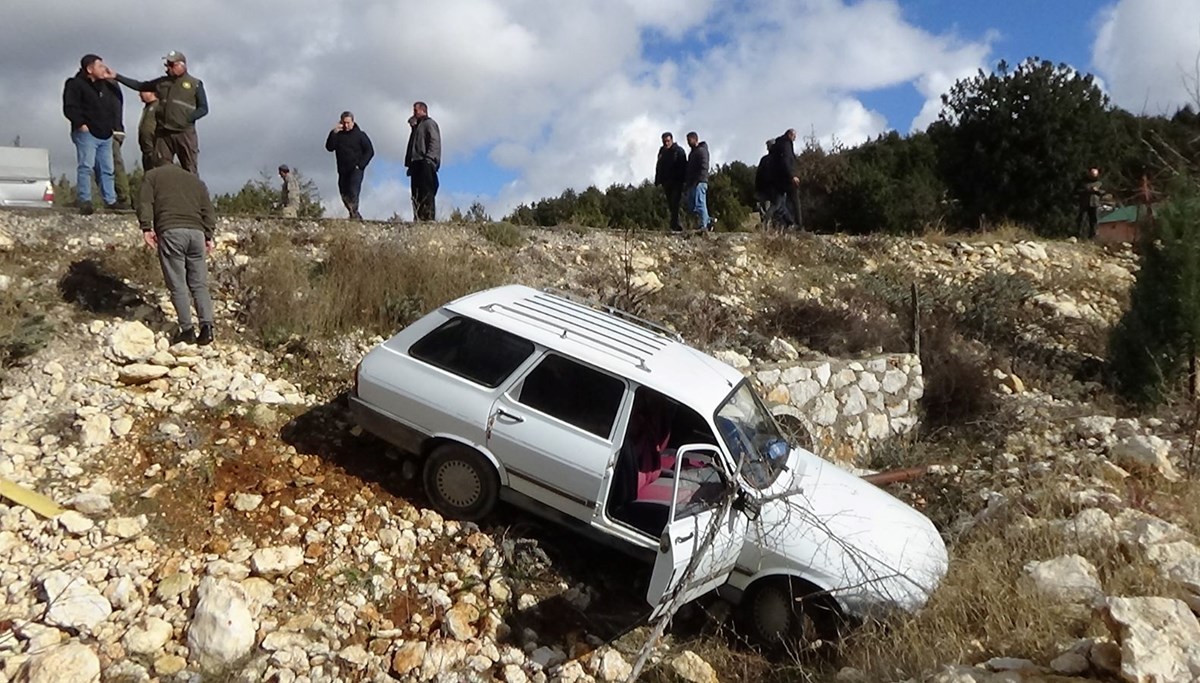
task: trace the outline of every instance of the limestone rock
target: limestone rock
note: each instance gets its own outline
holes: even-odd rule
[[[232,507],[236,510],[244,512],[252,511],[258,508],[263,500],[263,495],[238,492],[231,497]]]
[[[76,495],[65,501],[66,505],[86,515],[98,515],[106,513],[112,509],[112,503],[110,497],[107,495],[91,492],[84,492]]]
[[[118,371],[118,378],[120,382],[129,385],[134,385],[143,384],[165,376],[170,372],[170,368],[163,366],[154,365],[142,363],[137,363],[121,367]]]
[[[1125,467],[1158,474],[1168,481],[1176,481],[1180,478],[1169,458],[1171,447],[1170,442],[1155,436],[1134,435],[1126,438],[1116,444],[1109,453],[1116,463]]]
[[[140,515],[136,517],[121,517],[108,520],[105,524],[105,533],[116,536],[122,539],[127,539],[136,536],[142,532],[148,523],[148,518],[144,515]]]
[[[1178,584],[1190,593],[1190,597],[1184,599],[1194,611],[1200,611],[1200,548],[1187,540],[1153,545],[1146,550],[1146,559],[1152,563],[1163,577]]]
[[[155,672],[161,676],[172,676],[183,670],[187,664],[186,660],[181,657],[174,655],[164,655],[155,659],[153,666]]]
[[[268,578],[287,575],[302,565],[304,561],[303,549],[295,546],[281,546],[257,549],[250,557],[251,568],[255,574]]]
[[[1103,614],[1111,632],[1121,647],[1121,678],[1132,683],[1182,683],[1196,681],[1200,676],[1200,622],[1182,601],[1156,597],[1109,597],[1106,601]]]
[[[251,651],[254,645],[257,627],[251,615],[243,588],[230,580],[205,577],[198,588],[199,599],[187,631],[187,643],[191,661],[203,671],[215,672],[233,663]]]
[[[108,341],[109,349],[114,357],[121,361],[132,362],[144,361],[152,356],[156,350],[156,342],[154,334],[150,329],[140,322],[133,321],[118,324],[110,334]]]
[[[27,664],[27,679],[28,683],[92,683],[100,681],[100,660],[91,648],[79,643],[69,643],[33,656]]]
[[[80,445],[84,448],[94,448],[106,445],[111,441],[112,435],[110,417],[102,412],[86,417],[80,427]]]
[[[1090,667],[1090,663],[1087,657],[1081,654],[1073,652],[1067,652],[1054,659],[1050,662],[1050,669],[1056,673],[1068,676],[1074,676],[1081,675],[1087,672]]]
[[[768,353],[774,359],[780,361],[794,361],[799,358],[799,354],[796,348],[791,344],[785,340],[778,337],[773,337],[768,344]]]
[[[670,666],[675,675],[688,683],[720,683],[714,669],[708,662],[692,651],[686,650],[671,660]]]
[[[619,652],[610,647],[604,647],[594,653],[589,661],[589,669],[596,678],[604,683],[614,683],[625,681],[632,672],[632,667]]]
[[[1046,561],[1029,562],[1025,567],[1025,571],[1032,581],[1039,594],[1053,600],[1070,603],[1088,603],[1103,594],[1097,571],[1089,561],[1078,555],[1068,555]]]
[[[739,370],[750,367],[750,360],[743,355],[731,350],[720,350],[713,354],[715,358]]]
[[[154,617],[147,617],[140,624],[129,629],[123,638],[122,643],[127,651],[136,654],[150,655],[161,651],[166,644],[172,637],[173,629],[170,623],[162,619]]]
[[[59,569],[44,575],[42,585],[49,607],[46,614],[46,622],[66,628],[80,630],[92,630],[111,615],[112,607],[106,598],[83,577],[72,577]]]
[[[474,622],[480,617],[479,610],[473,605],[460,602],[447,611],[443,619],[443,623],[449,636],[460,641],[471,641],[475,639],[476,633]]]
[[[428,645],[422,641],[403,642],[397,649],[392,659],[392,672],[403,678],[420,667],[425,656]]]
[[[74,511],[68,510],[59,515],[56,519],[60,526],[61,526],[70,533],[76,535],[81,535],[86,533],[94,527],[94,523],[91,519],[84,515]]]

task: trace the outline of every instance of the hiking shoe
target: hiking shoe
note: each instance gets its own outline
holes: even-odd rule
[[[85,216],[94,214],[95,210],[93,205],[89,202],[87,203],[80,203],[79,208],[79,214]]]
[[[171,342],[172,345],[182,343],[191,344],[196,342],[196,333],[194,327],[185,327],[187,328],[182,328],[172,337]]]
[[[200,327],[199,333],[196,339],[196,343],[202,346],[211,344],[214,339],[213,326],[210,324],[201,324]]]
[[[126,202],[119,200],[118,201],[105,205],[107,210],[114,211],[122,211],[130,209],[130,205]]]

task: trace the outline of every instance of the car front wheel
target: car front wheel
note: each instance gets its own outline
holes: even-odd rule
[[[435,448],[429,456],[424,467],[423,478],[426,491],[434,508],[447,518],[469,521],[478,521],[488,515],[494,508],[498,499],[500,486],[498,473],[491,463],[478,452],[460,444],[446,443]]]
[[[782,649],[795,653],[818,646],[822,643],[831,644],[836,642],[839,636],[839,614],[831,599],[803,581],[776,578],[764,580],[751,587],[740,606],[742,630],[755,642],[770,649]]]

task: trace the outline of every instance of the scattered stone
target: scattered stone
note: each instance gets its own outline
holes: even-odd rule
[[[1169,458],[1171,450],[1170,442],[1155,436],[1135,435],[1126,438],[1116,444],[1112,449],[1110,454],[1117,464],[1150,473],[1156,473],[1169,481],[1178,481],[1180,477]]]
[[[253,552],[250,558],[251,568],[255,574],[268,578],[287,575],[304,564],[303,548],[293,546],[280,546],[259,549]]]
[[[671,660],[670,666],[675,675],[687,683],[720,683],[714,669],[708,662],[692,651],[686,650]]]
[[[450,637],[460,641],[471,641],[475,639],[476,633],[474,623],[480,616],[479,610],[475,606],[460,601],[447,611],[443,618],[443,624],[446,628],[447,633]]]
[[[109,337],[109,349],[118,360],[132,362],[143,361],[150,358],[156,351],[156,342],[154,334],[150,329],[140,322],[122,322],[114,328]]]
[[[29,659],[27,666],[27,683],[95,683],[100,681],[100,660],[91,648],[79,643],[69,643],[35,655]]]
[[[250,652],[254,645],[257,627],[251,615],[244,590],[238,584],[226,579],[216,579],[206,576],[201,582],[197,592],[199,600],[187,631],[187,642],[190,660],[203,671],[216,672],[232,664]]]
[[[68,510],[59,515],[56,519],[60,526],[61,526],[70,533],[76,535],[83,535],[92,529],[95,525],[91,519],[78,512]]]
[[[91,492],[80,493],[65,501],[66,505],[86,515],[100,515],[109,512],[112,508],[112,502],[108,495]]]
[[[402,643],[397,649],[392,661],[392,672],[402,677],[406,676],[420,667],[427,651],[427,644],[422,641],[411,641]]]
[[[1121,678],[1130,682],[1182,683],[1200,680],[1200,622],[1183,602],[1162,597],[1108,597],[1102,613],[1109,628],[1121,648]]]
[[[46,622],[55,625],[71,629],[92,631],[112,614],[112,607],[106,598],[83,577],[73,577],[59,569],[48,573],[42,580],[42,587],[49,605],[46,614]]]
[[[147,617],[137,626],[130,628],[122,639],[122,643],[127,651],[136,654],[149,655],[160,652],[173,635],[173,629],[170,623],[162,619],[154,617]]]
[[[768,354],[777,361],[794,361],[799,358],[799,354],[796,348],[791,344],[785,340],[778,337],[773,337],[768,345]]]
[[[140,515],[136,517],[121,517],[108,520],[105,524],[105,533],[123,539],[128,539],[138,535],[143,531],[148,523],[148,518],[144,515]]]
[[[248,512],[257,509],[263,500],[263,495],[239,492],[233,495],[231,499],[232,507],[236,510],[243,512]]]
[[[604,683],[614,683],[625,681],[632,672],[632,667],[618,651],[610,647],[605,647],[596,651],[592,656],[589,663],[589,670],[596,678]]]
[[[184,658],[174,655],[163,655],[156,659],[153,666],[155,673],[161,676],[172,676],[182,671],[187,666],[187,662]]]
[[[1056,673],[1068,676],[1075,676],[1084,674],[1089,670],[1091,665],[1087,657],[1081,654],[1073,652],[1067,652],[1057,657],[1050,662],[1050,669]]]
[[[1078,555],[1068,555],[1046,561],[1029,562],[1025,567],[1025,571],[1032,581],[1039,594],[1055,601],[1070,603],[1088,603],[1103,594],[1097,570],[1088,560]]]
[[[80,445],[84,448],[96,448],[107,444],[112,440],[111,419],[107,414],[99,413],[86,417],[80,428]]]
[[[124,366],[118,370],[118,380],[123,383],[129,385],[134,385],[143,384],[165,376],[170,372],[170,368],[142,363],[135,363],[135,364]]]
[[[750,367],[750,360],[743,355],[731,350],[721,350],[712,354],[715,358],[739,370]]]

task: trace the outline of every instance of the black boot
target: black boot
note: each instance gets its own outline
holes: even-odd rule
[[[171,344],[173,345],[181,343],[191,344],[196,342],[196,335],[194,327],[188,326],[190,327],[182,328],[172,337]]]
[[[95,210],[93,205],[90,201],[88,202],[80,202],[78,207],[80,215],[84,215],[85,216],[94,214]]]
[[[211,344],[214,339],[213,325],[209,323],[202,323],[200,326],[199,333],[196,340],[197,344],[202,346]]]

